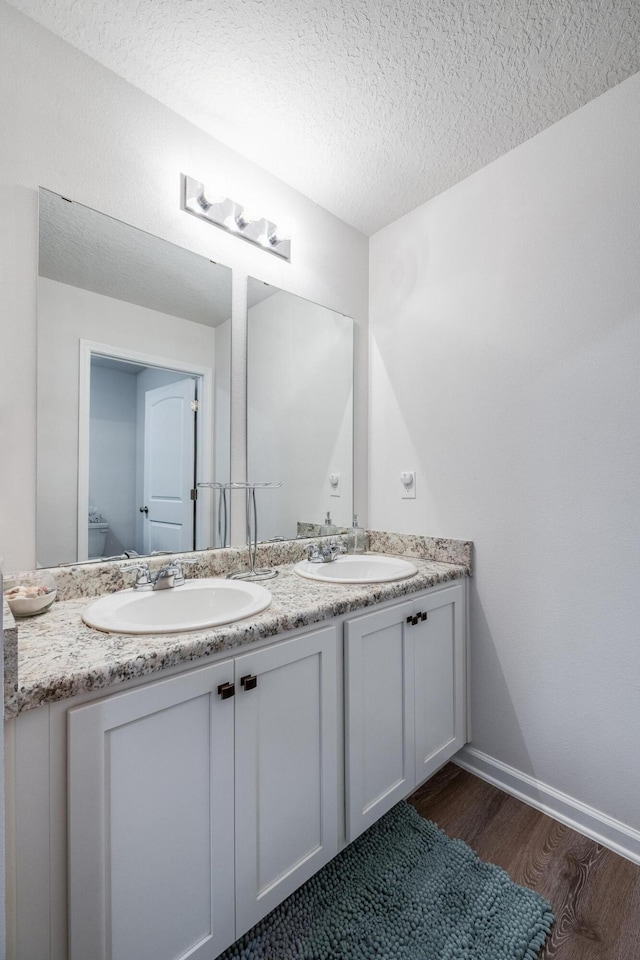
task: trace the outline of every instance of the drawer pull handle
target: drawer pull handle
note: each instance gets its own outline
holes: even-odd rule
[[[242,687],[247,691],[256,688],[257,684],[257,676],[253,675],[247,675],[242,677],[240,681]]]
[[[425,612],[419,612],[416,614],[407,616],[406,620],[407,624],[414,625],[421,621],[423,622],[428,619],[428,614]]]
[[[218,693],[223,700],[227,699],[234,696],[235,692],[235,687],[234,683],[229,682],[225,682],[218,686]]]

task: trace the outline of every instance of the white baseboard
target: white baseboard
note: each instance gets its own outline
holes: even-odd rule
[[[460,767],[488,782],[631,861],[640,865],[640,832],[580,801],[470,746],[466,746],[451,759]]]

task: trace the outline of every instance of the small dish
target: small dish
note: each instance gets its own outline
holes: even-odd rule
[[[44,572],[37,572],[7,577],[4,583],[3,592],[5,598],[14,617],[27,617],[44,613],[54,602],[57,593],[55,580],[51,574]]]

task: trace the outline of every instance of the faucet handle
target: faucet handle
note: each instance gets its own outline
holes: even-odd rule
[[[174,574],[174,586],[184,585],[185,579],[183,567],[197,565],[199,561],[195,559],[177,559],[172,561],[168,565],[168,569],[172,570]]]
[[[331,552],[334,558],[342,554],[347,554],[347,549],[345,545],[342,541],[335,540],[331,540],[328,544],[328,548]]]
[[[307,549],[307,560],[312,563],[323,562],[323,555],[317,543],[315,543],[310,545]]]
[[[139,562],[141,563],[128,564],[120,568],[123,572],[136,570],[137,574],[134,584],[134,590],[143,587],[151,586],[151,578],[148,564],[145,562]]]

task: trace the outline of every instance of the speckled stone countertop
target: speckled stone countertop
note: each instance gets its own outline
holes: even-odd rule
[[[17,652],[18,632],[16,622],[6,601],[3,596],[2,601],[3,606],[2,613],[3,634],[4,682],[4,704],[14,705],[18,688],[18,656]]]
[[[309,540],[259,545],[258,566],[276,566],[280,575],[264,583],[273,596],[271,606],[257,616],[232,624],[188,633],[137,636],[103,633],[87,627],[80,618],[89,597],[120,590],[124,585],[121,562],[60,568],[52,571],[56,577],[59,597],[46,614],[20,621],[17,649],[17,681],[10,690],[5,683],[5,718],[89,691],[109,688],[133,678],[156,674],[169,667],[207,657],[228,649],[231,655],[244,645],[406,595],[471,574],[471,543],[370,532],[368,545],[371,551],[412,557],[419,574],[409,579],[387,583],[360,585],[316,582],[300,578],[293,570],[293,564],[304,557]],[[246,566],[246,547],[193,554],[199,563],[185,571],[192,576],[219,576]],[[152,566],[166,562],[166,558],[154,558]]]

